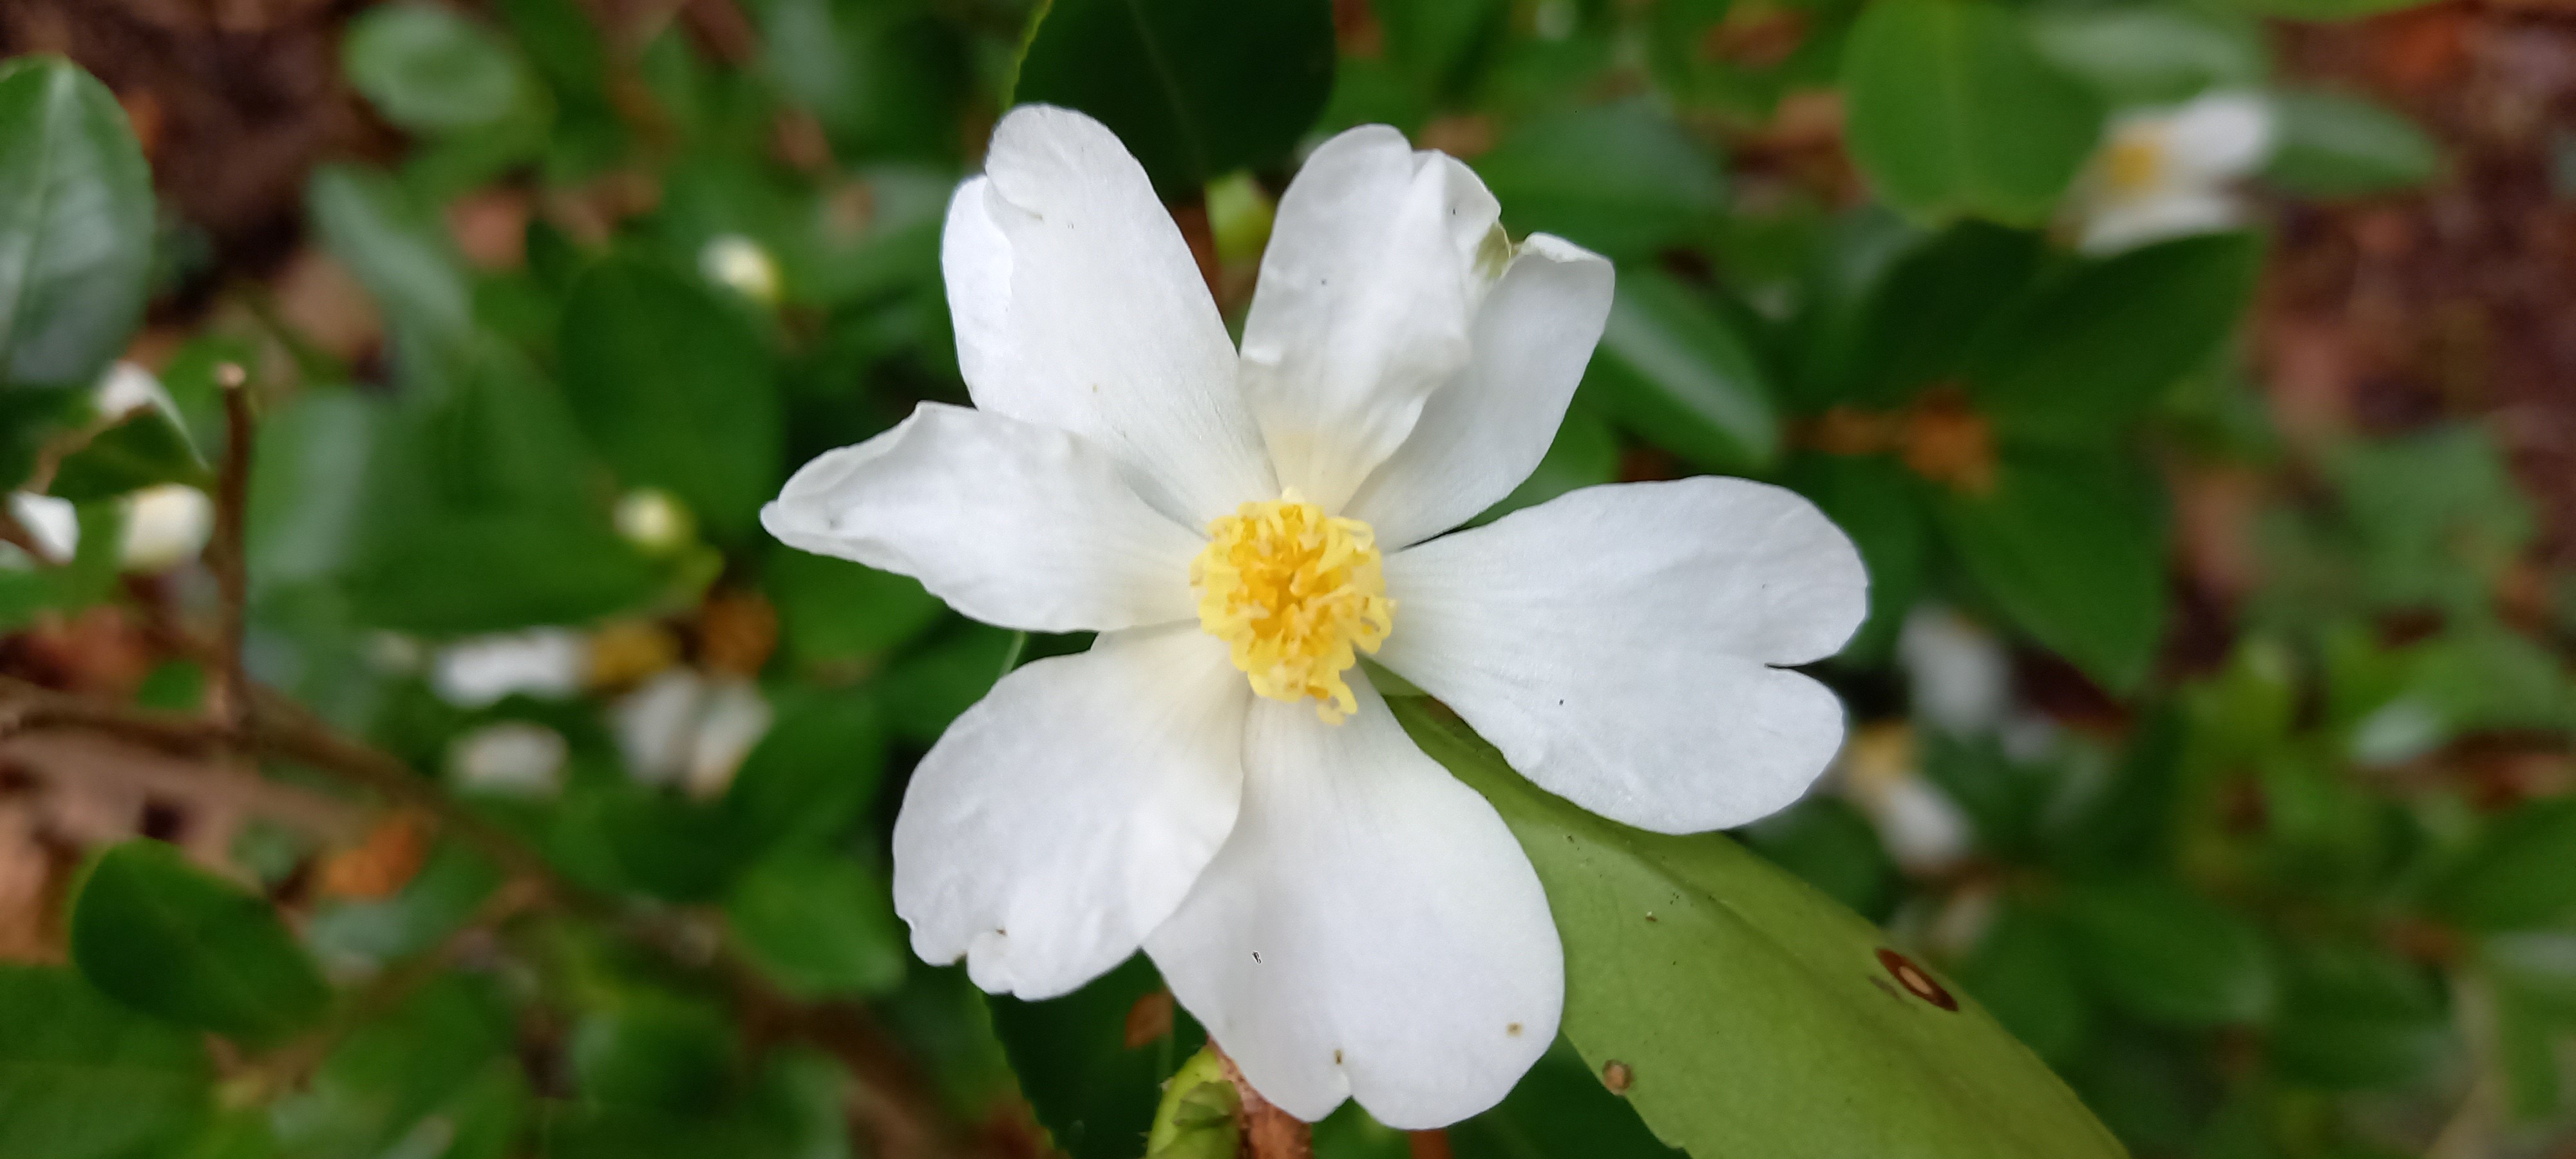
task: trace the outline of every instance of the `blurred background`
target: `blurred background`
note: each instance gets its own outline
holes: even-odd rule
[[[82,235],[133,285],[0,330],[0,463],[14,481],[0,555],[0,1154],[11,1158],[1139,1156],[1159,1085],[1202,1037],[1139,958],[1071,999],[1021,1004],[913,959],[886,896],[886,837],[910,764],[1012,664],[1085,646],[966,623],[906,579],[783,549],[755,516],[795,464],[888,427],[922,398],[964,402],[937,261],[944,201],[1012,99],[1073,104],[1107,120],[1148,166],[1230,320],[1247,304],[1274,203],[1302,146],[1373,120],[1470,161],[1500,198],[1507,228],[1558,232],[1619,262],[1610,328],[1547,462],[1496,513],[1590,484],[1724,472],[1809,494],[1860,542],[1874,575],[1871,622],[1820,674],[1850,705],[1851,743],[1808,800],[1737,835],[1962,982],[2143,1157],[2571,1157],[2576,1139],[2576,10],[2551,0],[2026,0],[1054,0],[328,0],[0,0],[0,121],[60,126],[69,154],[0,141],[1,241],[44,235],[39,171],[127,228]],[[1494,1113],[1410,1139],[1346,1109],[1316,1135],[1323,1157],[1670,1155],[1562,1049]],[[253,752],[191,722],[256,720]],[[0,245],[11,295],[42,274]]]

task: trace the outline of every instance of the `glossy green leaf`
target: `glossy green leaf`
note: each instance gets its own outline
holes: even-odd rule
[[[1436,103],[1448,102],[1470,93],[1505,36],[1513,7],[1507,0],[1379,0],[1371,9],[1384,29],[1387,57],[1398,79]]]
[[[913,579],[848,561],[780,546],[768,553],[764,587],[778,607],[783,644],[797,664],[807,667],[862,664],[906,643],[940,621],[946,607]]]
[[[1550,232],[1617,259],[1641,257],[1706,230],[1725,205],[1724,172],[1715,158],[1660,109],[1642,100],[1558,111],[1516,126],[1490,151],[1475,158],[1474,166],[1503,207],[1505,224],[1515,233]]]
[[[256,1045],[271,1044],[317,1020],[331,996],[313,963],[267,902],[189,863],[177,848],[151,840],[132,840],[108,849],[91,865],[78,888],[68,927],[72,960],[95,987],[131,1007]]]
[[[1055,104],[1085,112],[1108,126],[1143,165],[1165,199],[1180,199],[1232,170],[1280,161],[1315,120],[1331,90],[1335,53],[1331,7],[1322,0],[1240,0],[1214,5],[1192,0],[1051,0],[1041,8],[1019,63],[1012,99],[1017,103]]]
[[[1990,492],[1946,495],[1938,510],[1951,545],[1974,579],[2020,627],[2112,689],[2132,689],[2147,675],[2163,633],[2167,607],[2164,498],[2156,481],[2143,467],[2120,457],[2032,451],[2007,453]]]
[[[447,134],[487,126],[506,118],[523,98],[523,86],[532,82],[507,44],[451,8],[412,0],[368,8],[350,20],[342,46],[343,67],[350,80],[388,121],[411,130]]]
[[[655,993],[627,997],[613,1008],[587,1013],[575,1027],[569,1041],[569,1059],[576,1088],[587,1101],[677,1111],[712,1107],[729,1095],[739,1059],[731,1023],[716,1008]]]
[[[2442,914],[2468,927],[2485,930],[2535,929],[2576,914],[2576,836],[2576,798],[2529,803],[2501,820],[2434,886],[2431,901]]]
[[[125,346],[145,304],[153,248],[155,204],[148,169],[123,111],[113,94],[77,66],[57,57],[29,55],[0,65],[0,386],[87,388]]]
[[[2056,7],[2034,10],[2028,20],[2035,45],[2052,63],[2091,86],[2114,106],[2165,104],[2182,101],[2214,87],[2245,87],[2263,82],[2268,64],[2259,24],[2246,20],[2228,21],[2203,10],[2182,5],[2153,4],[2115,7]]]
[[[2088,265],[2042,285],[1990,328],[1966,371],[1972,396],[2007,438],[2073,442],[2108,440],[2127,431],[2177,379],[2207,363],[2234,329],[2252,294],[2262,254],[2258,240],[2249,234],[2212,234],[2165,242]]]
[[[452,973],[435,978],[387,1014],[357,1026],[321,1061],[308,1088],[287,1095],[272,1114],[279,1140],[293,1156],[420,1156],[438,1159],[504,1159],[512,1149],[531,1102],[527,1080],[516,1055],[511,1012],[497,985],[487,979]]]
[[[2325,91],[2287,91],[2271,96],[2276,144],[2262,175],[2267,182],[2298,196],[2321,199],[2369,197],[2411,189],[2435,178],[2444,166],[2439,146],[2412,121],[2364,98]]]
[[[151,1159],[174,1152],[213,1110],[213,1067],[200,1034],[134,1012],[102,995],[69,969],[0,963],[0,1152],[35,1159]]]
[[[1733,323],[1689,287],[1661,273],[1631,270],[1621,276],[1603,337],[1586,372],[1580,397],[1621,426],[1705,469],[1743,471],[1766,465],[1778,454],[1781,434],[1767,374]]]
[[[2088,986],[2104,999],[2138,1017],[2159,1023],[2188,1026],[2254,1022],[2270,1014],[2278,997],[2275,971],[2260,931],[2244,917],[2170,880],[2150,877],[2087,884],[2068,891],[2057,910],[2079,969]]]
[[[1489,747],[1421,701],[1406,700],[1395,708],[1423,749],[1494,803],[1537,867],[1567,951],[1564,1032],[1591,1067],[1622,1066],[1627,1098],[1662,1141],[1703,1154],[2118,1158],[2120,1146],[2031,1052],[1973,1003],[1922,966],[1894,956],[1883,933],[1720,835],[1672,837],[1642,833],[1593,816],[1520,780]]]
[[[472,295],[454,243],[436,217],[383,174],[344,166],[326,166],[316,171],[307,189],[307,210],[327,249],[354,275],[384,313],[398,345],[407,343],[424,349],[397,349],[398,357],[415,360],[439,356],[447,345],[461,340],[472,321]]]
[[[302,390],[261,420],[245,515],[248,568],[255,587],[317,579],[336,574],[348,563],[361,521],[367,517],[361,488],[350,485],[365,476],[367,460],[387,425],[389,408],[378,399],[349,390]]]
[[[2041,57],[2010,10],[1990,0],[1878,0],[1863,11],[1845,47],[1841,73],[1847,100],[1846,138],[1853,157],[1884,199],[1909,213],[1926,217],[1966,214],[2011,222],[2044,221],[2095,145],[2104,115],[2097,97]]]
[[[735,884],[724,905],[729,926],[750,957],[790,993],[808,997],[884,994],[901,984],[910,955],[905,929],[894,913],[884,878],[851,858],[817,849],[788,849],[753,864]]]
[[[1867,290],[1849,326],[1826,328],[1802,365],[1801,401],[1811,408],[1841,402],[1881,410],[1899,407],[1928,387],[1947,383],[1962,375],[1978,338],[2014,306],[2041,268],[2046,249],[2039,234],[1967,220],[1901,250]]]
[[[1204,1033],[1192,1019],[1172,1006],[1154,966],[1141,954],[1070,995],[1035,1003],[1001,995],[990,999],[993,1024],[1026,1096],[1057,1147],[1074,1159],[1132,1159],[1139,1154],[1154,1119],[1163,1081],[1205,1043]],[[1157,1021],[1157,1010],[1171,1011],[1167,1021]]]
[[[576,285],[563,316],[560,340],[565,396],[588,439],[629,486],[657,486],[680,496],[711,531],[725,538],[744,536],[755,526],[760,505],[776,495],[784,440],[773,359],[767,346],[740,315],[701,284],[639,261],[614,259],[595,265]]]
[[[79,504],[117,497],[150,486],[172,482],[210,489],[214,479],[181,429],[167,413],[147,407],[95,435],[86,445],[60,462],[47,493]]]

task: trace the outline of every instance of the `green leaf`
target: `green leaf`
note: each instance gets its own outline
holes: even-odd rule
[[[103,992],[136,1009],[257,1045],[271,1044],[315,1021],[329,1003],[330,993],[314,965],[266,901],[190,864],[177,848],[152,840],[132,840],[107,849],[90,867],[78,888],[69,923],[70,956],[83,975]]]
[[[1602,106],[1554,111],[1513,127],[1492,150],[1476,158],[1474,165],[1504,209],[1507,224],[1516,232],[1550,232],[1617,259],[1639,258],[1705,230],[1725,206],[1725,180],[1717,160],[1649,101],[1631,100]]]
[[[1470,521],[1469,526],[1485,524],[1508,513],[1547,502],[1572,490],[1615,481],[1618,475],[1620,448],[1617,435],[1605,421],[1580,405],[1570,408],[1548,450],[1529,477],[1493,505]]]
[[[255,589],[338,574],[348,562],[361,522],[370,517],[359,482],[365,478],[369,456],[387,426],[389,407],[378,399],[351,390],[299,390],[284,405],[261,419],[245,512],[248,569]]]
[[[111,93],[77,66],[56,56],[29,56],[0,65],[0,386],[87,388],[125,346],[145,304],[153,246],[155,206],[148,168],[123,111]]]
[[[491,979],[452,973],[436,977],[388,1014],[359,1025],[336,1045],[314,1074],[310,1087],[279,1100],[272,1118],[289,1154],[301,1156],[421,1156],[425,1159],[502,1159],[510,1153],[531,1102],[526,1077],[516,1055],[512,1012]]]
[[[2254,235],[2234,233],[2188,237],[2130,251],[2104,262],[2089,263],[2036,289],[2024,303],[1994,323],[1966,371],[1972,396],[2006,438],[2068,442],[2102,441],[2124,433],[2175,381],[2205,364],[2234,329],[2248,302],[2261,264],[2262,249]]]
[[[2231,6],[2240,11],[2257,16],[2316,21],[2345,21],[2423,5],[2427,0],[2231,0]]]
[[[2410,120],[2364,98],[2323,91],[2285,91],[2271,96],[2276,142],[2263,174],[2266,181],[2296,196],[2321,199],[2370,197],[2418,187],[2437,177],[2444,163],[2438,144]]]
[[[763,851],[785,844],[825,841],[839,837],[875,798],[883,770],[887,740],[883,714],[871,698],[844,692],[807,691],[779,697],[776,722],[747,755],[720,802],[735,841],[746,850]]]
[[[2436,910],[2456,922],[2477,930],[2514,930],[2542,928],[2576,913],[2576,836],[2576,799],[2563,798],[2526,804],[2499,822],[2433,888],[2430,901]]]
[[[872,569],[860,564],[778,545],[768,553],[764,589],[779,608],[782,642],[798,666],[854,665],[874,659],[914,639],[941,620],[946,606],[910,577]]]
[[[2035,45],[2054,64],[2090,85],[2114,107],[2176,103],[2216,87],[2256,86],[2265,79],[2268,67],[2260,24],[2242,19],[2227,21],[2201,9],[2179,5],[2142,5],[2111,8],[2047,8],[2033,11],[2028,20]]]
[[[357,615],[373,626],[435,634],[468,634],[591,620],[634,603],[650,592],[655,577],[624,541],[605,529],[534,512],[458,512],[410,524],[411,533],[397,542],[378,544],[351,577],[350,594]]]
[[[1844,906],[1874,920],[1886,918],[1897,900],[1897,869],[1869,818],[1842,798],[1818,794],[1745,828],[1740,835],[1746,845]]]
[[[1585,374],[1581,397],[1621,426],[1709,471],[1745,471],[1765,466],[1778,454],[1781,434],[1767,375],[1734,324],[1704,300],[1699,292],[1661,273],[1631,270],[1621,276],[1600,345]]]
[[[2444,996],[2422,969],[2371,945],[2315,946],[2293,956],[2285,974],[2281,1009],[2271,1039],[2271,1056],[2283,1070],[2303,1081],[2333,1089],[2361,1089],[2402,1085],[2425,1075],[2453,1045]]]
[[[1085,112],[1109,127],[1142,164],[1166,200],[1180,200],[1233,169],[1266,165],[1284,158],[1320,113],[1331,90],[1335,53],[1331,6],[1321,0],[1237,0],[1215,5],[1193,0],[1052,0],[1041,7],[1020,60],[1012,96],[1013,102],[1054,104]]]
[[[1663,1145],[1626,1101],[1609,1091],[1602,1080],[1562,1036],[1496,1107],[1447,1129],[1452,1154],[1460,1159],[1523,1159],[1530,1156],[1580,1156],[1586,1159],[1670,1159],[1681,1154]],[[1404,1156],[1409,1151],[1400,1135],[1391,1155]]]
[[[1162,1081],[1206,1041],[1198,1025],[1173,1006],[1153,965],[1141,954],[1070,995],[1035,1003],[1001,995],[989,999],[993,1024],[1026,1097],[1058,1147],[1074,1159],[1134,1159],[1153,1122]],[[1150,1036],[1156,1009],[1171,1011],[1164,1033]]]
[[[1378,0],[1371,9],[1385,31],[1386,56],[1413,87],[1440,104],[1468,95],[1507,36],[1512,7],[1508,0]]]
[[[1890,650],[1927,577],[1932,546],[1932,524],[1921,481],[1892,459],[1881,456],[1844,456],[1808,454],[1791,459],[1783,483],[1811,500],[1857,545],[1869,578],[1869,615],[1841,655],[1854,662],[1868,663]]]
[[[2007,907],[1959,971],[1960,981],[1983,1001],[1994,1017],[2044,1058],[2063,1063],[2081,1046],[2090,1028],[2091,1010],[2077,980],[2072,957],[2061,931],[2047,918],[2021,906]]]
[[[766,344],[733,308],[699,283],[636,260],[612,259],[596,265],[577,282],[563,316],[560,338],[565,396],[585,434],[629,486],[658,486],[679,495],[705,524],[722,537],[741,537],[755,527],[760,506],[776,494],[784,440],[774,361]]]
[[[328,251],[348,268],[386,316],[408,370],[420,360],[438,357],[471,328],[472,298],[460,255],[438,218],[383,174],[344,166],[326,166],[316,171],[307,189],[307,211]]]
[[[213,1110],[213,1068],[200,1035],[135,1013],[103,996],[70,970],[10,963],[0,968],[0,1092],[0,1154],[31,1159],[144,1159],[173,1153]]]
[[[171,416],[156,408],[144,408],[92,437],[84,447],[60,461],[47,493],[79,504],[114,498],[143,488],[172,482],[210,489],[214,479]]]
[[[1982,495],[1948,494],[1938,508],[1943,528],[1969,573],[2018,625],[2114,691],[2132,688],[2145,678],[2161,641],[2167,606],[2164,497],[2153,476],[2125,457],[2032,451],[2008,452],[1990,492]]]
[[[1801,399],[1811,409],[1845,401],[1881,410],[1896,407],[1926,387],[1960,376],[1977,338],[2010,309],[2040,269],[2045,247],[2036,233],[1967,220],[1904,250],[1869,288],[1851,325],[1819,333],[1802,369]]]
[[[402,128],[431,133],[453,133],[488,126],[509,116],[524,97],[523,88],[532,82],[508,46],[487,30],[446,7],[408,0],[366,9],[350,20],[342,46],[343,68],[350,81],[387,120]]]
[[[878,684],[896,734],[925,746],[936,741],[951,721],[986,694],[1003,673],[1004,660],[1020,650],[1013,633],[979,624],[965,624],[935,641],[932,645],[891,668]]]
[[[763,19],[763,66],[787,97],[812,109],[837,146],[849,154],[942,158],[956,153],[955,109],[968,92],[970,59],[953,26],[907,5],[857,0],[772,0]]]
[[[1854,159],[1882,198],[1911,214],[1927,218],[1966,213],[2008,222],[2036,223],[2045,219],[2095,147],[2104,117],[2099,100],[2040,56],[2011,12],[1990,0],[1878,0],[1863,11],[1846,44],[1841,73],[1847,101],[1847,140]]]
[[[730,928],[750,957],[792,994],[808,998],[844,995],[874,996],[890,992],[902,982],[909,954],[904,928],[894,913],[887,884],[879,875],[853,859],[812,848],[783,850],[752,865],[736,883],[724,906]]]
[[[1529,855],[1545,888],[1566,949],[1564,1032],[1595,1070],[1617,1064],[1628,1100],[1663,1142],[1705,1154],[1829,1156],[1882,1154],[1894,1139],[1913,1157],[2119,1157],[2124,1152],[2042,1063],[1983,1011],[1921,966],[1894,955],[1883,933],[1720,835],[1673,837],[1644,833],[1595,817],[1540,791],[1511,772],[1491,748],[1416,699],[1394,708],[1422,748],[1494,803]]]
[[[2261,933],[2249,920],[2165,878],[2134,878],[2070,887],[2057,912],[2078,966],[2089,987],[2106,1000],[2149,1022],[2186,1026],[2257,1022],[2275,1006],[2277,982]]]
[[[585,1099],[607,1104],[680,1111],[713,1107],[730,1092],[739,1061],[734,1029],[718,1009],[655,992],[628,997],[613,1008],[586,1014],[574,1028],[568,1048],[575,1086]]]

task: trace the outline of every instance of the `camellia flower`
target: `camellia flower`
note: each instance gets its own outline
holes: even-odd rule
[[[2079,246],[2088,253],[2110,253],[2174,237],[2235,228],[2242,211],[2229,186],[2258,169],[2271,153],[2275,122],[2268,102],[2258,94],[2219,91],[2170,108],[2133,111],[2115,117],[2076,202],[2081,217]]]
[[[962,369],[976,408],[924,404],[890,432],[808,463],[763,515],[785,543],[915,577],[965,615],[1009,628],[1100,633],[1089,651],[1021,666],[956,721],[915,770],[894,834],[895,902],[925,960],[958,960],[984,989],[1038,999],[1069,992],[1142,949],[1260,1093],[1298,1117],[1318,1119],[1350,1096],[1391,1126],[1437,1127],[1494,1105],[1554,1038],[1563,997],[1561,947],[1534,869],[1493,807],[1414,746],[1356,661],[1367,654],[1456,710],[1536,784],[1606,816],[1661,832],[1692,832],[1748,822],[1798,798],[1838,747],[1843,711],[1829,690],[1784,666],[1832,654],[1863,618],[1866,580],[1852,544],[1809,503],[1779,488],[1715,477],[1593,488],[1448,536],[1526,477],[1547,449],[1605,321],[1614,280],[1607,261],[1551,236],[1509,242],[1494,199],[1466,166],[1375,125],[1344,132],[1315,150],[1281,200],[1238,353],[1174,223],[1116,137],[1082,114],[1032,105],[996,126],[985,169],[952,199],[942,254]]]

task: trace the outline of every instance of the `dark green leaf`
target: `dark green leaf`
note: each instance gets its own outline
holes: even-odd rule
[[[764,16],[764,65],[786,96],[812,109],[836,144],[853,155],[950,156],[956,152],[955,109],[966,93],[970,71],[967,49],[949,23],[930,18],[913,6],[857,0],[772,0]]]
[[[2097,142],[2104,112],[2095,97],[2040,56],[2005,6],[1985,0],[1877,0],[1863,12],[1845,48],[1841,74],[1847,98],[1847,139],[1854,159],[1886,201],[1917,216],[1936,217],[1962,213],[2011,222],[2044,221]]]
[[[1140,161],[1167,201],[1195,194],[1207,181],[1239,168],[1267,164],[1283,158],[1321,112],[1331,88],[1335,54],[1331,7],[1322,0],[1232,0],[1218,5],[1191,0],[1052,0],[1042,7],[1019,64],[1012,100],[1065,106],[1089,114],[1108,126]]]
[[[134,840],[110,848],[89,867],[76,895],[68,927],[72,959],[86,978],[103,992],[139,1010],[257,1045],[271,1044],[315,1021],[331,997],[318,971],[267,902],[189,863],[178,849],[156,841]]]
[[[1156,1110],[1162,1081],[1205,1042],[1195,1022],[1176,1010],[1150,962],[1142,954],[1070,995],[1036,1003],[1005,996],[990,999],[993,1023],[1028,1100],[1060,1149],[1075,1159],[1130,1159],[1139,1154]]]
[[[125,346],[145,303],[154,237],[154,200],[147,166],[123,111],[111,93],[77,66],[57,57],[31,55],[0,65],[0,385],[87,388]]]
[[[2296,195],[2312,198],[2358,198],[2405,190],[2431,181],[2444,164],[2438,145],[2411,121],[2364,98],[2320,91],[2276,93],[2272,98],[2276,143],[2263,175],[2268,182]]]
[[[159,408],[144,408],[94,436],[83,448],[61,460],[47,493],[79,504],[109,499],[151,486],[172,482],[205,488],[212,485],[213,478],[179,426]]]
[[[2079,984],[2063,935],[2050,919],[2017,905],[2006,909],[1959,970],[1960,981],[1982,1000],[1998,1020],[2044,1058],[2063,1063],[2082,1044],[2089,1030],[2091,1011]]]
[[[67,969],[0,963],[0,1088],[0,1155],[33,1159],[149,1159],[174,1152],[213,1110],[213,1068],[200,1035],[120,1007]]]
[[[1841,904],[1873,920],[1885,919],[1897,898],[1896,868],[1871,821],[1850,803],[1838,797],[1815,795],[1744,829],[1740,835],[1745,844]]]
[[[2357,944],[2314,947],[2291,956],[2285,974],[2281,1008],[2271,1043],[2273,1057],[2284,1070],[2303,1081],[2336,1089],[2357,1089],[2398,1085],[2417,1079],[2435,1066],[2453,1043],[2442,993],[2420,968],[2375,947]]]
[[[2146,675],[2162,636],[2166,612],[2164,498],[2155,480],[2142,467],[2123,458],[2031,451],[2006,455],[1992,490],[1984,495],[1947,494],[1938,510],[1953,547],[1979,585],[2025,630],[2112,689],[2134,688]]]
[[[1452,1153],[1460,1159],[1521,1159],[1528,1156],[1582,1156],[1586,1159],[1673,1159],[1680,1154],[1660,1143],[1628,1103],[1608,1090],[1601,1078],[1562,1037],[1496,1107],[1447,1129]],[[1407,1153],[1400,1141],[1394,1154]]]
[[[524,97],[523,88],[531,82],[508,47],[486,30],[447,7],[409,0],[366,9],[351,20],[342,45],[345,74],[387,120],[408,130],[447,133],[486,127],[508,116]]]
[[[1494,149],[1476,158],[1474,166],[1504,208],[1505,222],[1515,233],[1548,232],[1621,260],[1644,256],[1663,246],[1687,239],[1706,228],[1724,207],[1725,177],[1715,158],[1652,104],[1640,100],[1550,113],[1514,127]]]
[[[871,698],[844,692],[812,692],[779,700],[777,721],[750,752],[728,786],[721,804],[736,838],[746,850],[763,851],[785,844],[825,841],[839,836],[875,797],[883,769],[886,732],[883,714]]]
[[[255,587],[318,579],[338,573],[346,564],[360,524],[368,515],[361,486],[372,449],[387,425],[388,409],[381,401],[353,391],[309,389],[296,392],[285,405],[261,419],[245,516],[248,568]]]
[[[2069,890],[2058,912],[2084,979],[2102,998],[2141,1018],[2161,1023],[2189,1026],[2252,1022],[2268,1016],[2275,1003],[2277,981],[2260,931],[2245,918],[2167,879],[2140,878],[2090,884]]]
[[[1371,6],[1385,33],[1386,56],[1409,86],[1439,104],[1467,95],[1506,36],[1512,7],[1508,0],[1383,0]]]
[[[2256,237],[2245,234],[2212,234],[2164,242],[2086,266],[2042,286],[1987,332],[1967,370],[1970,392],[2007,438],[2065,441],[2104,440],[2121,433],[2181,377],[2205,364],[2234,328],[2250,297],[2263,253]]]
[[[1924,584],[1931,554],[1932,524],[1922,482],[1894,460],[1881,456],[1845,456],[1810,454],[1791,459],[1783,483],[1813,501],[1859,548],[1869,579],[1869,616],[1842,654],[1852,662],[1867,663],[1887,654]]]
[[[912,578],[876,570],[860,564],[780,546],[769,552],[765,589],[779,607],[782,641],[797,664],[808,667],[866,662],[906,643],[939,621],[945,606]]]
[[[1817,336],[1825,340],[1808,352],[1801,385],[1802,401],[1811,408],[1846,401],[1877,410],[1896,407],[1926,388],[1960,376],[1974,342],[2012,303],[2038,272],[2045,251],[2038,234],[1973,221],[1960,223],[1903,251],[1867,291],[1852,325]]]
[[[568,1049],[575,1085],[584,1099],[600,1103],[685,1112],[718,1104],[730,1093],[739,1059],[732,1026],[715,1008],[656,994],[630,997],[612,1009],[589,1013],[575,1026]]]
[[[2434,888],[2431,901],[2440,912],[2463,925],[2482,930],[2535,929],[2576,913],[2576,832],[2576,799],[2560,799],[2527,804],[2495,825]]]
[[[806,997],[884,994],[901,984],[910,954],[903,926],[894,913],[887,885],[879,875],[849,857],[808,847],[777,852],[750,867],[736,883],[724,906],[730,927],[749,955],[790,993]]]
[[[954,718],[984,696],[1003,673],[1004,660],[1019,651],[1012,632],[969,623],[936,640],[934,644],[890,669],[879,684],[891,723],[899,735],[926,746],[935,741]]]
[[[1660,273],[1630,271],[1621,276],[1601,344],[1587,370],[1581,397],[1630,431],[1709,470],[1751,470],[1767,464],[1779,453],[1780,430],[1766,373],[1731,322],[1691,288]]]
[[[387,1015],[360,1025],[335,1047],[314,1074],[310,1087],[280,1100],[273,1113],[279,1139],[293,1156],[386,1156],[419,1154],[444,1159],[501,1159],[510,1154],[531,1099],[517,1056],[511,1014],[496,985],[485,979],[449,973],[434,979]]]
[[[2232,0],[2232,6],[2244,12],[2259,16],[2316,21],[2343,21],[2418,6],[2426,0]]]
[[[326,247],[355,276],[385,315],[398,343],[420,349],[398,348],[397,355],[411,362],[442,357],[446,346],[461,341],[473,318],[470,289],[454,244],[435,217],[383,174],[342,166],[327,166],[316,171],[307,190],[307,210]]]
[[[1521,781],[1490,748],[1416,699],[1394,706],[1423,749],[1494,803],[1537,867],[1566,948],[1565,1033],[1593,1068],[1621,1065],[1628,1099],[1662,1141],[1708,1154],[1845,1156],[1881,1153],[1889,1140],[1904,1139],[1906,1155],[1922,1157],[2118,1157],[2121,1148],[2027,1048],[1927,968],[1895,956],[1878,930],[1721,836],[1667,837],[1632,830],[1581,811]]]
[[[565,396],[589,440],[630,486],[658,486],[682,497],[709,529],[724,537],[741,537],[754,527],[760,505],[773,497],[780,478],[783,436],[775,369],[769,349],[739,314],[701,285],[640,261],[615,259],[595,265],[576,285],[563,317],[560,339]]]

